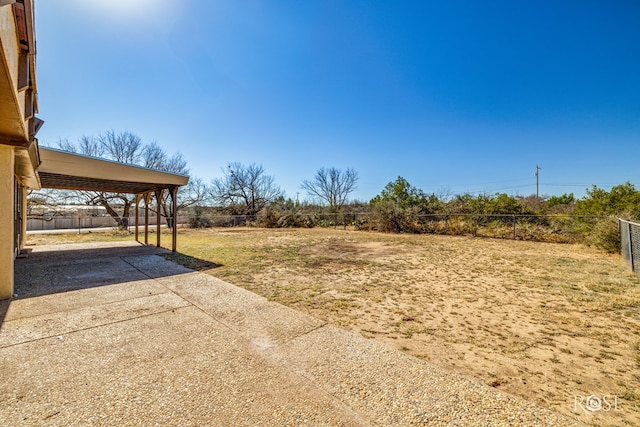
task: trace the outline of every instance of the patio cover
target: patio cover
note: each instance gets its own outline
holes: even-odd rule
[[[135,208],[136,212],[135,236],[138,241],[138,207],[140,200],[144,201],[147,208],[152,194],[160,201],[165,191],[169,190],[172,200],[172,217],[177,217],[177,192],[179,187],[188,184],[189,177],[185,176],[118,162],[81,155],[50,148],[39,147],[40,164],[37,170],[40,187],[44,188],[136,194]],[[145,244],[148,243],[148,209],[145,209]],[[157,246],[160,246],[160,212],[158,208],[157,231]],[[176,250],[176,228],[174,225],[172,250]]]
[[[38,169],[41,187],[46,188],[139,194],[182,186],[188,183],[189,177],[141,167],[67,152],[49,148],[39,147],[41,165]]]

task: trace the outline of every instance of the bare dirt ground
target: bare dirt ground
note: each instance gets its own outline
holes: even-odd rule
[[[584,246],[431,235],[395,235],[331,229],[244,229],[182,230],[179,240],[180,253],[174,259],[274,300],[395,347],[430,362],[480,379],[506,392],[536,401],[545,407],[578,417],[589,424],[609,426],[640,425],[640,284],[618,255],[608,255]],[[49,243],[49,237],[34,236],[31,243]],[[76,236],[66,240],[93,238]]]

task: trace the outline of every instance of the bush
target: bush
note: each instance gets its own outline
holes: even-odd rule
[[[402,209],[395,201],[384,201],[379,201],[373,205],[373,211],[370,218],[370,225],[373,230],[384,232],[397,232],[422,233],[422,228],[418,216],[418,208],[406,208]]]
[[[280,217],[277,224],[281,227],[285,227],[310,228],[314,228],[315,224],[314,216],[310,215],[301,214],[297,212],[284,212]]]
[[[616,218],[612,216],[608,217],[602,218],[597,221],[586,239],[587,244],[597,247],[606,251],[609,253],[620,253],[621,248],[620,243],[620,236],[618,222]]]
[[[279,227],[278,222],[280,216],[280,212],[276,211],[277,210],[272,208],[266,207],[261,210],[258,214],[257,219],[257,223],[260,227],[269,228],[275,228]]]
[[[260,227],[271,228],[311,228],[315,226],[317,221],[314,214],[305,214],[298,212],[283,210],[276,208],[269,207],[261,210],[258,216],[257,222]]]
[[[371,225],[368,216],[364,216],[360,215],[361,216],[356,216],[352,222],[352,226],[357,230],[362,231],[367,231],[371,230]]]
[[[447,234],[452,235],[466,235],[470,234],[476,236],[478,232],[479,227],[476,220],[472,217],[468,216],[454,216],[448,218],[447,229]]]
[[[188,223],[191,228],[207,228],[212,226],[212,222],[208,215],[205,213],[203,208],[199,206],[195,206],[192,213],[188,219]]]

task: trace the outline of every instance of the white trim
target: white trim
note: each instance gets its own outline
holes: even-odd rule
[[[63,151],[51,148],[39,147],[41,165],[38,168],[38,172],[50,173],[75,177],[94,179],[160,184],[170,186],[183,186],[188,183],[189,177],[185,176],[112,161]]]

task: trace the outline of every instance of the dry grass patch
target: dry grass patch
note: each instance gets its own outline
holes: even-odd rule
[[[578,415],[585,421],[599,425],[640,425],[640,285],[619,256],[608,255],[580,245],[558,244],[429,235],[396,235],[325,229],[264,230],[260,229],[215,229],[211,230],[180,230],[179,251],[190,258],[204,261],[202,270],[278,302],[306,312],[439,365],[476,377],[501,390],[530,399],[562,413]],[[574,396],[617,395],[622,411],[596,412],[592,415],[574,414]]]

